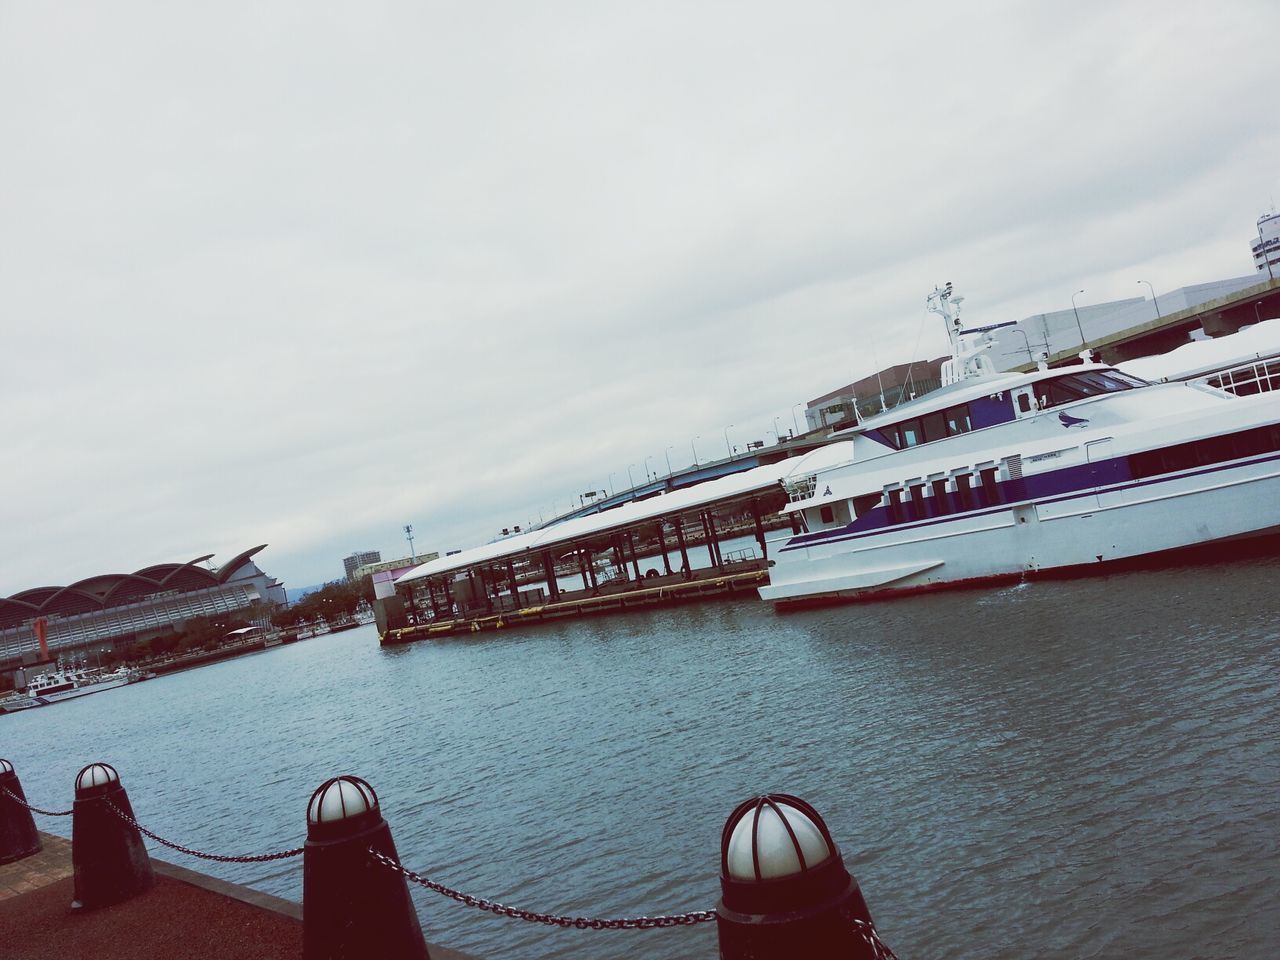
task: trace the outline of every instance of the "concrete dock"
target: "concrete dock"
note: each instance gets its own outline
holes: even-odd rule
[[[381,640],[382,646],[391,646],[425,639],[526,626],[565,619],[586,617],[714,599],[740,598],[758,600],[755,590],[769,578],[763,561],[749,561],[721,570],[697,570],[688,578],[678,575],[650,578],[637,582],[628,581],[616,588],[606,584],[598,592],[584,591],[562,594],[560,601],[481,615],[453,617],[386,631]]]
[[[42,832],[42,850],[33,856],[0,866],[0,954],[8,960],[65,960],[87,956],[100,960],[213,960],[271,960],[302,957],[303,929],[301,905],[152,858],[157,883],[151,890],[124,902],[94,911],[72,911],[73,881],[71,842]],[[431,960],[475,960],[461,953],[430,943]]]

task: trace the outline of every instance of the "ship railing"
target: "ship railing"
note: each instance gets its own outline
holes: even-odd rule
[[[1246,396],[1271,391],[1280,390],[1280,355],[1275,357],[1263,358],[1208,375],[1193,379],[1191,383],[1202,384],[1224,390],[1238,396]]]

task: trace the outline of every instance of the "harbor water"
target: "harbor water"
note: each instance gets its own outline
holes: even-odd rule
[[[1272,957],[1280,954],[1280,559],[1264,555],[1207,565],[1170,566],[1068,581],[1045,581],[776,615],[764,604],[744,600],[660,610],[380,649],[371,626],[0,719],[0,754],[14,762],[31,803],[66,810],[78,767],[97,759],[117,765],[140,822],[163,836],[216,853],[261,853],[301,845],[307,796],[323,779],[342,772],[363,776],[377,788],[405,865],[463,891],[546,913],[612,917],[673,913],[715,906],[720,828],[736,803],[760,791],[786,791],[807,799],[827,818],[887,943],[903,958]],[[562,930],[490,916],[418,889],[414,893],[428,938],[487,958],[710,958],[716,955],[714,925],[647,931]],[[155,855],[295,900],[301,897],[301,859],[267,864],[211,864],[158,848]],[[37,817],[40,828],[67,835],[70,820]]]

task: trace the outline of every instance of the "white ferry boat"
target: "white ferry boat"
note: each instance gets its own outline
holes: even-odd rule
[[[42,706],[111,689],[142,680],[143,676],[134,671],[123,668],[110,673],[93,672],[59,667],[56,671],[35,676],[28,685],[25,696],[18,696],[5,701],[3,707],[5,713]]]
[[[793,534],[771,550],[770,581],[759,594],[781,606],[1032,575],[1041,571],[1084,567],[1186,547],[1280,532],[1280,391],[1241,397],[1203,384],[1151,384],[1105,365],[1093,364],[998,375],[983,351],[990,345],[989,328],[962,330],[959,303],[950,284],[928,297],[928,308],[944,318],[954,355],[943,367],[944,388],[838,431],[834,443],[800,458],[784,480]]]

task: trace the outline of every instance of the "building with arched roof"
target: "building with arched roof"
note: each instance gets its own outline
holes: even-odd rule
[[[184,563],[156,564],[131,573],[99,574],[66,586],[32,587],[0,600],[0,670],[45,659],[38,632],[43,627],[49,657],[80,654],[105,647],[112,648],[169,631],[194,618],[236,613],[260,601],[276,604],[287,603],[284,586],[259,568],[252,558],[265,548],[265,544],[243,551],[218,568],[205,565],[212,553]]]

